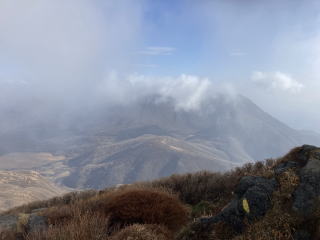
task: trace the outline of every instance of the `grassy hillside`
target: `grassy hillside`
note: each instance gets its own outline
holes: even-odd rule
[[[0,217],[0,223],[1,239],[50,240],[66,239],[71,240],[99,239],[110,240],[123,239],[140,240],[191,240],[206,239],[261,240],[274,239],[285,240],[320,239],[320,209],[318,204],[320,195],[320,149],[312,146],[305,145],[295,148],[283,157],[245,165],[223,174],[207,172],[201,172],[193,174],[177,175],[151,182],[145,182],[97,191],[70,193],[62,197],[34,203],[16,208],[3,213]]]
[[[8,210],[9,209],[22,204],[39,200],[44,200],[60,195],[64,194],[68,191],[63,188],[57,186],[52,183],[47,179],[43,177],[38,173],[34,171],[0,171],[0,211]]]

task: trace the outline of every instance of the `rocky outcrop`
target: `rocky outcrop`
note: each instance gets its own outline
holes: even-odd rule
[[[28,214],[8,215],[4,215],[0,216],[0,233],[6,231],[13,231],[19,234],[20,233],[22,234],[26,232],[30,233],[33,232],[38,232],[44,230],[48,227],[48,225],[46,217],[42,216],[40,212],[44,209],[37,209]]]
[[[226,223],[232,227],[234,231],[238,232],[242,232],[244,227],[244,220],[246,216],[250,220],[255,220],[260,218],[264,216],[267,211],[271,206],[271,198],[273,191],[277,188],[277,183],[275,179],[268,179],[263,177],[247,176],[241,179],[235,190],[235,198],[217,215],[213,217],[201,219],[201,222],[208,225],[221,222]]]
[[[245,225],[245,220],[253,222],[264,217],[267,212],[271,209],[273,204],[272,200],[274,191],[279,191],[281,176],[289,171],[293,171],[295,176],[299,179],[297,187],[293,187],[293,192],[286,197],[290,197],[291,207],[288,208],[288,213],[292,212],[306,221],[311,220],[312,224],[317,224],[311,219],[317,210],[319,210],[320,192],[320,148],[308,145],[304,145],[286,156],[274,166],[272,176],[268,178],[260,176],[245,176],[241,178],[234,191],[234,197],[231,201],[221,212],[214,216],[209,218],[202,218],[197,224],[202,226],[197,228],[203,231],[210,231],[214,230],[214,225],[220,223],[227,224],[236,233],[240,233],[244,231]],[[320,239],[312,237],[312,234],[307,230],[308,226],[303,229],[297,229],[294,235],[294,240],[299,240]]]
[[[313,213],[315,210],[317,203],[319,203],[320,191],[320,149],[313,149],[309,155],[309,159],[305,166],[298,172],[300,180],[300,184],[294,193],[293,198],[294,198],[293,205],[293,210],[297,212],[297,213],[306,217]]]

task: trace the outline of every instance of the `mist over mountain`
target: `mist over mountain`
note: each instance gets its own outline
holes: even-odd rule
[[[249,99],[240,95],[232,95],[213,92],[200,100],[191,108],[181,108],[174,97],[155,94],[143,96],[129,103],[118,103],[109,104],[104,108],[79,114],[72,125],[66,125],[62,128],[57,124],[39,124],[1,137],[1,147],[3,154],[9,152],[43,152],[50,154],[37,156],[37,164],[28,166],[28,161],[26,157],[23,164],[11,165],[10,169],[20,168],[37,170],[57,183],[74,188],[103,188],[107,186],[157,178],[177,173],[193,172],[202,170],[225,171],[247,162],[262,160],[271,157],[279,157],[291,148],[305,143],[314,144],[320,144],[320,139],[319,135],[293,129],[284,124],[262,110]],[[0,168],[8,168],[4,163]],[[9,137],[13,140],[8,142]]]
[[[320,135],[311,131],[319,131],[319,78],[320,60],[319,1],[311,0],[307,3],[295,0],[271,1],[184,1],[68,0],[34,1],[1,0],[0,8],[0,170],[16,171],[33,169],[55,183],[72,188],[103,188],[107,186],[157,178],[177,173],[193,172],[202,170],[225,171],[245,163],[281,156],[294,146],[305,144],[320,145]]]

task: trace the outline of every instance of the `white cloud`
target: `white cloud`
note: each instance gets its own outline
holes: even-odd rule
[[[168,79],[159,90],[160,94],[165,97],[170,97],[176,100],[176,106],[177,110],[182,109],[187,111],[191,110],[195,110],[199,108],[202,102],[206,98],[211,85],[210,81],[206,78],[200,78],[196,76],[188,75],[182,75],[176,78]]]
[[[24,104],[28,99],[39,98],[44,102],[64,102],[63,107],[85,104],[95,96],[93,89],[101,82],[104,72],[114,69],[120,71],[132,68],[132,59],[137,57],[129,54],[140,45],[138,41],[141,37],[142,21],[142,1],[134,2],[123,0],[110,1],[90,0],[34,0],[30,1],[10,0],[0,0],[0,72],[5,72],[8,79],[13,79],[17,82],[26,81],[29,87],[28,91],[16,89],[14,95],[1,85],[0,94],[5,101],[0,101],[0,116],[2,105],[7,105],[13,102],[20,102]]]
[[[154,46],[149,46],[151,47],[146,47],[146,48],[140,51],[138,51],[138,54],[145,55],[155,55],[153,56],[162,55],[172,55],[175,50],[176,52],[176,49],[172,47],[168,47]]]
[[[258,85],[264,88],[274,89],[276,90],[280,90],[292,93],[299,93],[304,87],[304,85],[289,75],[278,71],[276,72],[264,72],[256,71],[252,73],[251,80]]]
[[[208,78],[202,78],[198,76],[182,74],[182,75],[175,77],[170,76],[166,77],[161,77],[149,76],[138,74],[132,74],[125,77],[115,72],[107,74],[104,84],[98,86],[100,98],[106,98],[108,102],[116,102],[126,104],[137,100],[146,96],[154,95],[159,97],[158,102],[173,100],[177,111],[182,110],[187,111],[198,110],[202,103],[208,96],[209,91],[211,97],[213,94],[213,85]]]

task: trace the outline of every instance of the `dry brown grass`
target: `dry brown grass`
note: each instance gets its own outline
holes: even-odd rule
[[[91,198],[99,194],[98,191],[92,190],[88,190],[90,191],[71,192],[64,195],[63,196],[55,197],[51,199],[43,201],[37,201],[17,207],[1,213],[0,215],[14,215],[22,213],[26,213],[28,214],[32,212],[33,210],[43,208],[57,207],[76,203],[80,201],[86,200]]]
[[[108,189],[99,192],[95,191],[80,193],[73,193],[47,201],[35,203],[9,211],[14,214],[31,212],[32,210],[44,207],[49,208],[41,213],[47,217],[50,226],[48,231],[26,235],[26,240],[52,240],[77,239],[81,240],[88,239],[120,240],[125,239],[140,240],[164,240],[173,239],[171,233],[175,235],[186,222],[192,223],[192,217],[199,217],[210,214],[215,216],[234,197],[233,192],[238,183],[243,176],[261,176],[269,178],[275,177],[278,182],[279,186],[272,196],[272,207],[261,220],[250,222],[245,219],[246,227],[242,234],[235,237],[232,230],[224,224],[217,224],[213,231],[202,231],[202,225],[190,224],[182,230],[176,239],[185,240],[225,239],[242,240],[265,240],[269,239],[282,240],[292,240],[296,229],[305,229],[310,232],[314,232],[314,236],[320,236],[320,207],[313,217],[306,219],[298,216],[291,211],[293,193],[299,184],[299,178],[295,169],[290,169],[276,176],[273,170],[275,166],[286,161],[296,161],[300,167],[305,165],[305,161],[301,160],[301,146],[294,149],[282,158],[274,160],[270,159],[264,162],[250,163],[223,174],[219,173],[201,172],[190,174],[176,175],[151,182],[140,183],[122,187],[118,189]],[[0,234],[0,239],[13,240],[14,231]],[[192,213],[183,204],[192,205]],[[2,237],[7,234],[7,238]]]
[[[248,163],[243,166],[230,171],[223,174],[204,171],[196,173],[179,175],[173,175],[169,177],[154,181],[150,183],[145,183],[146,185],[155,187],[156,188],[160,188],[171,189],[174,193],[178,194],[179,198],[185,203],[192,205],[194,205],[202,201],[207,201],[215,203],[219,203],[220,201],[223,207],[233,197],[232,193],[239,181],[244,176],[264,176],[269,178],[273,176],[273,171],[272,169],[275,164],[275,160],[270,159],[264,162]]]
[[[302,167],[305,165],[307,160],[309,156],[307,154],[304,159],[301,152],[303,148],[302,146],[300,147],[296,147],[292,149],[284,156],[278,159],[277,158],[276,164],[282,163],[283,162],[292,161],[298,163],[299,166]]]
[[[174,232],[179,230],[188,220],[188,210],[180,201],[176,196],[165,192],[154,189],[128,188],[117,190],[106,194],[103,207],[100,204],[101,209],[110,219],[111,224],[117,224],[125,225],[137,223],[142,224],[158,224],[166,226],[169,229]]]
[[[22,237],[21,234],[18,233],[12,230],[3,230],[5,231],[1,231],[0,234],[0,240],[16,240],[20,238],[18,237]]]
[[[47,218],[50,228],[45,232],[34,233],[26,238],[29,240],[37,240],[41,238],[45,240],[62,239],[75,239],[83,231],[88,231],[87,225],[94,229],[93,233],[89,231],[88,239],[100,239],[98,238],[92,238],[92,234],[96,232],[105,236],[112,234],[129,225],[137,223],[142,224],[157,224],[165,226],[172,232],[178,231],[188,220],[188,210],[180,201],[176,196],[165,191],[157,189],[133,186],[119,188],[103,192],[88,199],[80,199],[70,204],[54,206],[45,210],[40,214]],[[88,219],[92,219],[92,215],[100,221],[98,222],[92,220],[89,225]],[[103,227],[101,229],[101,223],[103,223]],[[83,226],[80,230],[78,226]]]
[[[75,214],[71,220],[54,225],[49,226],[48,230],[41,232],[37,232],[29,234],[24,238],[27,240],[92,240],[107,240],[107,227],[108,223],[107,219],[102,217],[98,214],[91,213],[87,212],[88,213],[84,213],[78,212],[80,213]]]
[[[112,236],[110,240],[163,240],[172,240],[174,239],[172,235],[169,230],[165,227],[158,225],[147,225],[135,224],[130,226],[129,226],[118,232]]]

